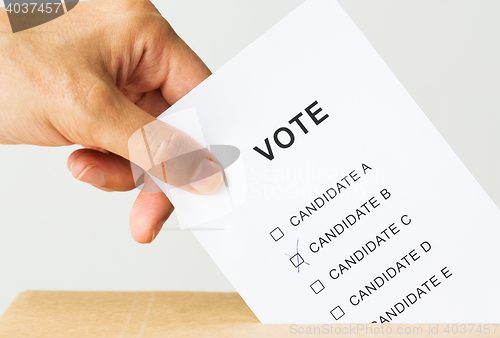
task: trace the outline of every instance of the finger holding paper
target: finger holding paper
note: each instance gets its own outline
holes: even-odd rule
[[[18,34],[4,34],[0,39],[0,60],[2,67],[0,74],[0,144],[26,144],[44,146],[64,146],[81,143],[90,149],[76,151],[68,160],[68,165],[74,177],[104,190],[130,190],[135,186],[130,165],[130,151],[136,155],[141,153],[134,144],[129,150],[129,140],[136,131],[148,129],[148,124],[159,126],[155,118],[211,74],[199,57],[178,36],[149,0],[124,0],[82,3],[65,16]],[[142,192],[132,214],[131,227],[144,230],[133,231],[135,238],[142,242],[150,242],[157,224],[171,213],[172,206],[161,192]],[[157,154],[181,155],[180,150],[198,150],[199,146],[187,135],[162,122],[160,128],[152,128],[159,134],[145,137],[155,142]],[[215,179],[197,183],[191,192],[204,193],[211,192],[219,181]],[[197,167],[188,167],[178,173],[195,177]],[[139,155],[136,160],[148,170],[151,164]],[[8,25],[6,15],[0,15],[0,28]],[[52,30],[59,34],[36,34]],[[176,177],[175,173],[169,172],[171,182]],[[153,213],[149,210],[153,208],[159,211]]]

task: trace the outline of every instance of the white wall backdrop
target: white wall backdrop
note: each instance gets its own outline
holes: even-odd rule
[[[129,234],[128,215],[137,191],[128,193],[106,193],[74,180],[66,167],[66,158],[76,147],[53,149],[25,146],[0,146],[0,313],[2,313],[19,292],[29,289],[36,290],[179,290],[230,291],[234,289],[190,233],[170,230],[162,231],[152,245],[141,245],[134,242]],[[412,95],[495,202],[500,206],[500,132],[500,19],[500,2],[493,0],[421,0],[414,2],[394,0],[340,0],[342,4]],[[217,69],[302,2],[297,0],[154,0],[155,4],[176,30],[213,70]],[[177,225],[173,219],[166,224],[167,229]]]

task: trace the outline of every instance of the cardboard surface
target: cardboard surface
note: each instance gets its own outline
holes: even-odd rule
[[[452,330],[460,331],[460,324],[448,324],[449,334],[445,333],[446,324],[434,325],[380,325],[376,324],[356,325],[265,325],[261,324],[237,293],[167,292],[71,292],[49,291],[28,291],[20,294],[0,318],[0,337],[71,337],[75,338],[84,337],[272,337],[322,336],[359,337],[383,337],[382,328],[386,333],[390,328],[392,335],[396,335],[398,329],[407,331],[406,337],[437,337],[442,336],[465,337],[500,337],[500,328],[495,334],[475,333],[469,334],[470,326],[466,328],[467,334],[452,334]],[[429,334],[429,329],[433,330],[439,334]]]

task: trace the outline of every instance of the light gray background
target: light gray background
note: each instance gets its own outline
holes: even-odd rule
[[[163,231],[152,245],[141,245],[133,242],[128,229],[128,215],[137,191],[126,193],[106,193],[74,180],[66,167],[67,156],[77,147],[53,149],[25,146],[0,146],[0,314],[4,311],[18,293],[24,290],[178,290],[234,291],[231,285],[189,232]],[[500,206],[500,135],[497,131],[500,124],[500,2],[495,0],[427,0],[411,1],[389,0],[340,0],[343,6],[494,201]],[[214,71],[220,67],[303,1],[297,0],[155,0],[155,4],[176,30]],[[174,220],[167,223],[168,228],[177,227]]]

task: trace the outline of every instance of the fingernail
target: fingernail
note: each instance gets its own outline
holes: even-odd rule
[[[73,158],[70,164],[68,161],[67,166],[68,168],[71,173],[74,162],[75,163],[77,158],[79,157],[77,156],[78,157]],[[68,160],[71,159],[72,155],[73,156],[72,154]]]
[[[153,229],[151,242],[153,242],[155,238],[156,238],[164,224],[167,220],[168,219],[164,219],[157,223],[157,224],[154,229]]]
[[[197,171],[190,184],[191,188],[192,188],[201,194],[209,194],[217,190],[221,184],[223,180],[222,172],[222,168],[218,164],[211,161],[207,159],[203,159]]]
[[[98,187],[102,187],[104,185],[105,181],[105,175],[104,171],[100,168],[93,165],[90,165],[84,169],[77,178],[79,180],[93,185]]]

